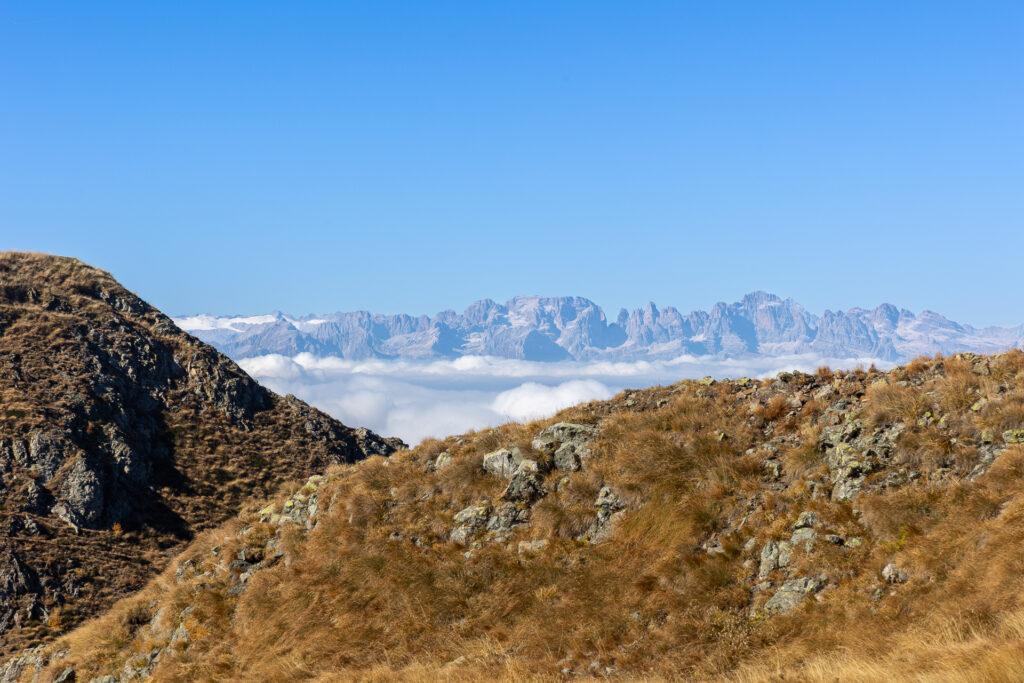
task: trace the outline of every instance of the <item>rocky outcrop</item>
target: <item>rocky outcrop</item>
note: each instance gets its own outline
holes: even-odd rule
[[[270,494],[285,481],[373,455],[387,455],[404,445],[366,430],[347,427],[293,397],[277,398],[212,348],[178,329],[172,321],[102,272],[72,259],[4,252],[0,258],[0,505],[12,515],[0,529],[0,542],[9,541],[9,567],[23,566],[22,576],[39,575],[36,583],[11,585],[18,595],[35,596],[30,619],[20,602],[0,598],[0,639],[16,644],[18,623],[38,622],[45,612],[62,614],[40,630],[50,636],[136,587],[167,561],[168,551],[185,543],[194,532],[233,515],[245,500]],[[91,590],[93,577],[108,583],[102,590]],[[66,583],[70,576],[76,577],[74,591]]]
[[[594,439],[597,430],[592,426],[560,422],[545,429],[533,440],[532,445],[534,449],[551,457],[553,465],[556,469],[569,472],[582,469],[584,460],[592,454],[589,445]]]

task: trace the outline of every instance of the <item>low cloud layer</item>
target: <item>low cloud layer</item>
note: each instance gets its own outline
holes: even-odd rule
[[[717,377],[772,376],[784,370],[811,371],[822,364],[837,368],[886,364],[870,358],[831,359],[811,355],[727,360],[684,356],[669,361],[601,362],[567,362],[547,363],[474,356],[435,361],[381,360],[355,361],[302,354],[293,357],[270,355],[239,360],[239,364],[249,373],[277,393],[292,393],[352,426],[366,426],[382,434],[398,436],[413,445],[430,436],[438,437],[493,426],[509,421],[526,421],[551,415],[561,409],[592,400],[607,399],[625,388],[640,388],[710,375]]]

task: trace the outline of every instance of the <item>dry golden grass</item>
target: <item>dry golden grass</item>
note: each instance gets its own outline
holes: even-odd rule
[[[321,495],[334,503],[309,534],[291,533],[283,545],[289,562],[258,573],[241,597],[226,596],[224,582],[202,577],[175,583],[173,568],[132,599],[69,636],[70,657],[84,677],[121,668],[128,654],[153,646],[148,626],[133,627],[150,604],[192,606],[192,643],[160,661],[156,680],[513,680],[564,680],[563,669],[583,678],[610,675],[624,680],[1013,681],[1024,664],[1024,446],[1007,446],[983,476],[967,481],[981,448],[975,440],[986,424],[1011,424],[1024,392],[1019,354],[990,358],[991,375],[976,375],[955,359],[925,359],[883,378],[878,372],[826,373],[841,395],[800,409],[777,402],[771,385],[685,383],[635,394],[633,408],[614,401],[566,410],[559,419],[602,424],[586,472],[549,474],[543,484],[553,493],[534,506],[532,521],[507,543],[485,544],[472,553],[446,539],[455,512],[471,504],[496,503],[505,483],[482,473],[480,457],[494,448],[517,444],[525,448],[547,421],[428,442],[408,452],[333,471]],[[869,426],[908,422],[889,469],[870,474],[868,485],[904,468],[920,475],[845,502],[832,501],[819,440],[824,426],[843,421],[828,409],[840,397],[861,397],[851,413]],[[760,548],[767,540],[786,538],[801,511],[815,510],[823,531],[863,542],[851,548],[817,539],[813,552],[794,547],[791,576],[826,574],[834,585],[789,614],[768,618],[755,612],[771,592],[754,592]],[[602,485],[611,485],[629,508],[608,541],[593,546],[577,539],[595,519],[594,499]],[[248,524],[250,537],[270,532],[251,515],[200,538],[179,560],[209,564],[214,544],[229,558],[242,541],[237,531]],[[918,425],[923,414],[963,406],[967,395],[985,398],[989,407]],[[812,394],[824,385],[821,373],[793,378],[788,393]],[[762,466],[771,439],[777,439],[781,474],[771,477]],[[892,561],[910,573],[907,583],[887,585],[880,571]],[[527,557],[517,553],[518,541],[544,538],[549,545]],[[452,454],[452,464],[436,472],[428,466],[442,450]],[[778,431],[795,414],[795,428]]]

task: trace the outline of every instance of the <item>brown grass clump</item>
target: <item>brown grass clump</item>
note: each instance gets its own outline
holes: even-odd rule
[[[877,425],[892,422],[901,421],[912,425],[933,409],[933,403],[929,396],[916,387],[884,383],[873,385],[868,389],[865,397],[866,411],[866,416],[872,423]]]

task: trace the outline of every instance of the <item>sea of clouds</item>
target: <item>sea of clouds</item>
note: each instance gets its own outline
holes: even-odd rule
[[[493,426],[510,421],[527,421],[548,416],[563,408],[593,400],[608,399],[624,389],[636,389],[710,375],[716,377],[768,377],[785,370],[812,371],[823,364],[838,369],[875,364],[879,367],[891,366],[873,358],[828,358],[807,354],[767,358],[721,359],[685,355],[671,360],[622,362],[600,361],[537,362],[476,356],[434,361],[378,360],[354,361],[305,353],[290,357],[273,354],[239,360],[240,366],[263,384],[281,394],[291,393],[351,426],[365,426],[384,435],[400,437],[412,445],[428,437],[440,437]]]

